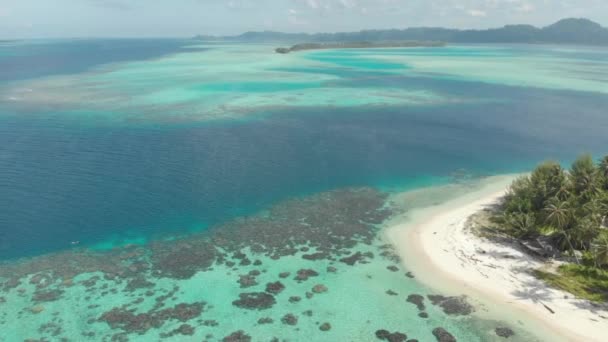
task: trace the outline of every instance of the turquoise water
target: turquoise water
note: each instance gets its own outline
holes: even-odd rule
[[[376,341],[376,331],[402,332],[421,341],[434,341],[432,330],[441,326],[462,341],[495,340],[494,328],[506,325],[516,332],[515,340],[533,340],[534,327],[510,321],[486,321],[473,314],[450,315],[425,297],[422,311],[405,299],[411,294],[434,295],[408,275],[381,237],[381,222],[400,211],[386,207],[387,193],[450,183],[467,183],[488,175],[526,171],[542,159],[553,158],[567,163],[583,151],[606,155],[608,93],[607,49],[504,45],[454,46],[441,49],[373,49],[306,52],[278,56],[269,45],[191,45],[184,41],[140,42],[88,41],[80,42],[47,42],[43,50],[28,43],[0,45],[0,65],[12,65],[11,73],[0,74],[0,259],[0,341],[64,337],[73,340],[219,340],[239,330],[257,339]],[[32,72],[30,67],[59,57],[63,63]],[[89,58],[83,51],[99,55],[90,46],[102,46],[113,53]],[[146,45],[153,50],[143,57],[126,47]],[[308,280],[294,279],[299,269],[317,273]],[[279,291],[265,286],[278,281],[286,288]],[[312,292],[315,285],[324,285],[328,291]],[[243,303],[259,305],[259,309],[244,308]],[[322,323],[330,323],[330,330],[321,330]]]

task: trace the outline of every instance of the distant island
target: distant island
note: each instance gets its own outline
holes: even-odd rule
[[[325,43],[309,43],[297,44],[287,48],[282,47],[275,49],[275,52],[282,54],[293,52],[308,50],[331,49],[365,48],[382,48],[405,47],[442,47],[447,44],[443,42],[425,41],[398,41],[394,42],[347,42]]]
[[[322,43],[354,42],[427,41],[454,43],[521,43],[595,45],[608,45],[608,29],[588,19],[569,18],[561,20],[551,25],[542,28],[538,28],[531,25],[508,25],[501,28],[478,30],[467,30],[423,27],[417,28],[378,30],[366,30],[357,32],[325,33],[310,34],[306,33],[286,33],[269,31],[259,32],[249,32],[234,36],[217,36],[199,35],[194,39],[209,41],[260,42],[286,42],[297,43],[301,42]]]

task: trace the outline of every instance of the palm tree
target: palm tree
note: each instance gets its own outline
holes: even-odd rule
[[[594,256],[596,267],[600,267],[608,265],[608,235],[604,234],[595,240],[592,247],[592,251]]]
[[[603,179],[603,186],[604,190],[608,190],[608,156],[605,156],[600,162],[599,166],[598,167],[598,172]]]
[[[572,210],[568,201],[561,201],[556,198],[549,199],[547,206],[543,209],[546,215],[545,219],[547,223],[556,228],[559,233],[567,244],[572,256],[573,254],[578,265],[579,263],[572,240],[573,240],[573,235],[569,225],[572,219]]]
[[[549,200],[547,205],[544,209],[546,216],[545,220],[550,224],[557,228],[561,230],[566,228],[570,220],[571,216],[571,209],[569,201],[563,201],[556,198],[552,198],[554,199]]]
[[[589,155],[581,155],[572,165],[571,176],[573,183],[575,194],[581,198],[581,199],[588,200],[598,193],[599,189],[598,184],[598,174],[591,156]]]

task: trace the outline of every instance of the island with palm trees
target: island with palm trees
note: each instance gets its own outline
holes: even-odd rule
[[[510,313],[502,316],[518,317],[518,322],[532,322],[547,333],[544,340],[559,341],[605,341],[608,323],[608,156],[596,162],[590,155],[584,155],[575,160],[569,169],[565,169],[557,162],[545,161],[528,174],[487,177],[469,184],[452,184],[441,190],[426,190],[405,198],[427,198],[431,192],[459,193],[442,202],[438,201],[433,207],[408,210],[403,219],[390,222],[386,232],[387,239],[395,246],[405,265],[419,280],[435,290],[456,294],[464,293],[473,299],[486,303],[486,308]]]
[[[537,270],[535,274],[553,286],[572,293],[578,297],[600,302],[608,302],[608,155],[595,165],[591,155],[583,155],[574,162],[569,170],[563,169],[559,163],[550,161],[542,163],[528,176],[521,177],[514,181],[505,197],[504,203],[499,208],[493,218],[498,231],[519,240],[522,245],[539,256],[555,258],[563,262],[554,272]]]

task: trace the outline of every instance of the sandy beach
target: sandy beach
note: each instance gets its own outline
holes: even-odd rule
[[[439,204],[408,210],[406,216],[391,223],[386,231],[387,237],[396,247],[406,267],[414,272],[418,280],[433,289],[454,294],[462,293],[486,303],[497,311],[506,310],[520,321],[531,322],[540,329],[568,341],[606,341],[608,337],[608,312],[606,306],[601,307],[584,300],[575,299],[571,294],[551,288],[536,278],[528,271],[546,266],[545,261],[531,257],[509,244],[497,243],[474,235],[470,230],[473,223],[468,220],[474,214],[496,203],[505,193],[508,186],[515,176],[500,176],[489,178],[463,195]],[[404,203],[417,196],[415,192],[396,199]]]

